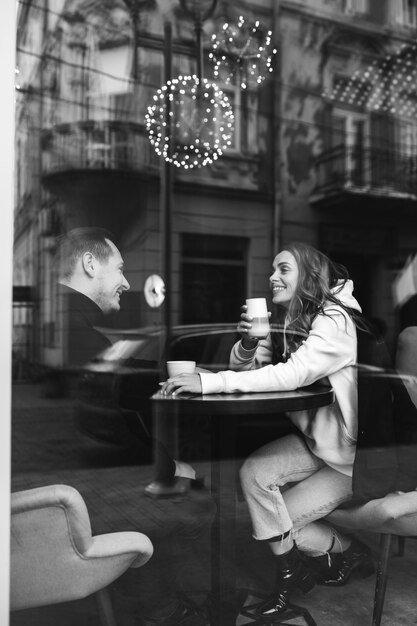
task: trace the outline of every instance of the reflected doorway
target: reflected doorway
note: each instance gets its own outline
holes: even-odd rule
[[[248,240],[244,238],[224,236],[214,236],[190,234],[184,234],[182,238],[181,297],[181,311],[180,316],[182,324],[203,323],[217,323],[234,322],[238,319],[243,296],[246,292],[247,278],[247,260]]]

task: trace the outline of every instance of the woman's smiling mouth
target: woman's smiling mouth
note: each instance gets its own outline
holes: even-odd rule
[[[274,285],[273,284],[272,289],[273,294],[278,293],[280,293],[286,289],[286,288],[287,287],[278,285]]]

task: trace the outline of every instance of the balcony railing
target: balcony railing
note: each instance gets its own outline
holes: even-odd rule
[[[67,124],[61,124],[43,132],[43,170],[45,175],[61,172],[75,170],[117,170],[137,172],[157,173],[159,169],[159,160],[150,143],[144,127],[138,124],[112,121],[101,122],[93,121],[86,121]]]
[[[316,198],[334,192],[349,190],[371,195],[384,195],[417,198],[417,153],[413,156],[407,156],[401,151],[366,148],[359,149],[355,147],[338,146],[321,154],[316,161],[316,168],[317,182],[313,193]]]

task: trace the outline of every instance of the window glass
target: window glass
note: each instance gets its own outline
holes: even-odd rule
[[[369,0],[345,0],[345,11],[348,13],[366,13],[368,10],[368,4]]]
[[[181,317],[182,323],[189,323],[193,320],[206,323],[231,322],[235,320],[235,311],[243,302],[247,278],[245,261],[246,257],[247,242],[240,238],[215,236],[185,235],[182,240],[182,312]]]
[[[417,4],[416,0],[403,0],[403,21],[404,25],[411,27],[417,27]]]
[[[267,388],[265,403],[275,391],[307,398],[297,390],[340,368],[340,350],[332,348],[332,335],[317,338],[315,321],[334,287],[333,272],[321,267],[322,257],[300,247],[299,267],[290,267],[289,244],[309,245],[346,266],[351,281],[340,290],[350,307],[355,297],[365,317],[373,319],[394,361],[406,305],[411,320],[417,287],[406,272],[406,294],[392,286],[407,259],[417,253],[417,90],[416,0],[253,0],[37,0],[16,2],[15,149],[8,155],[14,166],[13,290],[12,315],[12,491],[64,484],[77,489],[85,501],[94,535],[105,534],[111,544],[114,531],[144,532],[155,546],[149,566],[128,569],[110,585],[117,624],[205,624],[219,617],[209,598],[193,590],[230,589],[235,581],[223,581],[211,565],[227,563],[227,578],[237,564],[239,586],[262,592],[268,546],[258,552],[246,500],[239,495],[239,473],[248,454],[306,424],[286,416],[288,405],[265,409],[258,392]],[[12,612],[10,626],[85,626],[98,621],[94,596]],[[206,377],[190,375],[191,395],[168,399],[162,410],[155,398],[168,378],[167,360],[189,360],[210,371]],[[349,622],[355,614],[348,596],[334,612],[324,588],[305,604],[320,626]],[[415,592],[412,576],[417,546],[400,568],[401,584],[395,584],[397,623],[411,624],[416,616],[407,612]],[[265,299],[274,331],[261,342],[245,340],[249,322],[242,305],[249,299]],[[364,624],[372,622],[369,585],[353,572],[349,583]],[[348,337],[351,359],[336,380],[352,381],[347,400],[337,406],[355,407],[355,333]],[[178,81],[175,96],[165,82],[195,75],[202,59],[201,78],[216,84],[212,92],[187,93],[189,82]],[[214,389],[222,393],[211,405],[218,407],[229,395],[234,408],[216,418],[207,407]],[[346,422],[353,418],[346,458],[353,462],[356,412],[348,411]],[[231,130],[215,90],[227,96],[234,118]],[[193,467],[187,477],[175,475],[175,460]],[[333,417],[337,434],[341,415],[328,404],[324,415]],[[250,380],[250,396],[228,393]],[[227,553],[237,535],[239,559]],[[271,537],[291,528],[291,514],[284,528],[271,529]],[[309,419],[320,415],[320,408],[307,406]],[[331,544],[327,540],[316,551],[324,554]],[[233,513],[237,532],[228,535]],[[345,437],[335,437],[335,455]],[[186,611],[179,603],[191,591]],[[6,204],[2,208],[3,218],[13,209]],[[329,450],[325,442],[311,450]],[[62,575],[69,585],[77,576]],[[34,586],[24,585],[24,597]]]

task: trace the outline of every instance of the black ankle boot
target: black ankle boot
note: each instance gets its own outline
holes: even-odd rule
[[[257,615],[273,616],[285,611],[287,607],[292,593],[294,589],[298,588],[305,593],[311,590],[314,585],[314,580],[306,566],[305,566],[295,545],[294,545],[289,552],[279,555],[275,555],[277,577],[274,592],[270,597],[258,605],[255,610]]]
[[[342,586],[347,583],[352,573],[356,570],[365,578],[373,574],[375,568],[373,564],[369,548],[354,538],[350,547],[342,553],[334,553],[308,559],[308,565],[314,576],[316,583],[320,585],[333,586]]]

